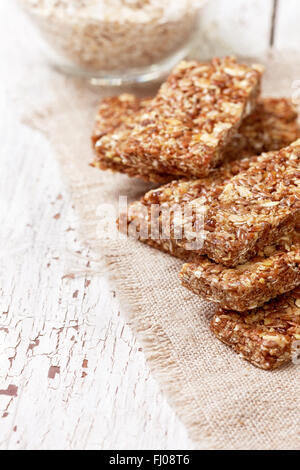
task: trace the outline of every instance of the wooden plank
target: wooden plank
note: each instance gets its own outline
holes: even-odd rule
[[[300,4],[299,0],[278,0],[278,6],[277,15],[275,28],[275,32],[274,47],[278,49],[294,49],[298,50],[300,45]]]
[[[200,31],[197,40],[196,52],[198,57],[204,59],[214,56],[221,56],[231,54],[247,57],[257,57],[269,48],[272,24],[273,0],[209,0],[205,6],[200,16]]]

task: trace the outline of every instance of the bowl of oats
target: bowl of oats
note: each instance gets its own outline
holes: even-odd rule
[[[198,26],[198,14],[204,2],[204,0],[39,0],[18,0],[39,29],[49,59],[54,66],[64,72],[87,78],[96,84],[118,85],[156,80],[168,73],[173,66],[188,54]]]

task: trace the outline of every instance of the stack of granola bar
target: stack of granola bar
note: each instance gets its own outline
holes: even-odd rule
[[[101,103],[92,140],[96,155],[93,166],[125,173],[165,185],[149,192],[140,201],[134,202],[118,221],[120,230],[149,245],[186,261],[180,273],[181,283],[196,294],[219,305],[211,324],[213,333],[249,361],[262,369],[274,369],[291,360],[296,345],[300,338],[300,132],[294,107],[288,99],[261,98],[260,93],[263,68],[257,65],[251,67],[239,64],[234,58],[214,59],[211,63],[183,62],[173,72],[153,99],[139,99],[129,94],[106,99]]]

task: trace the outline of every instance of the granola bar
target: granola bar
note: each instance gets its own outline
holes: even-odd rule
[[[257,307],[280,294],[293,289],[300,283],[300,270],[299,235],[298,231],[279,240],[276,246],[265,247],[257,256],[249,262],[233,269],[229,269],[219,264],[214,263],[207,258],[178,245],[178,241],[167,231],[164,235],[164,223],[162,215],[163,208],[173,208],[179,205],[187,203],[197,197],[205,197],[208,204],[212,202],[223,186],[225,180],[240,170],[248,168],[251,160],[246,160],[229,164],[219,169],[214,171],[214,176],[202,180],[188,181],[176,181],[161,188],[151,191],[144,196],[141,201],[133,203],[129,208],[128,214],[124,214],[124,219],[119,222],[122,231],[135,236],[141,241],[155,248],[168,253],[190,263],[184,266],[181,274],[183,283],[188,288],[197,294],[209,300],[220,303],[223,308],[233,309],[241,311]],[[153,208],[158,207],[158,212],[153,212]],[[172,222],[173,211],[169,216]]]
[[[254,112],[244,119],[239,130],[232,139],[225,150],[225,161],[229,161],[237,159],[261,154],[265,152],[280,150],[300,138],[300,131],[298,121],[298,114],[291,100],[284,98],[265,98],[259,99]]]
[[[204,257],[200,257],[193,262],[184,265],[180,274],[182,284],[196,294],[206,299],[217,303],[224,309],[235,310],[241,312],[256,308],[279,295],[290,291],[300,285],[300,232],[296,232],[289,237],[284,237],[276,246],[268,247],[257,257],[245,264],[230,269],[215,263]]]
[[[177,237],[178,223],[173,214],[170,215],[168,244],[160,241],[161,233],[155,233],[150,239],[175,256],[181,256],[185,249],[200,255],[206,255],[217,263],[230,267],[245,263],[255,256],[267,246],[275,245],[283,236],[288,236],[299,225],[300,213],[299,185],[300,181],[299,161],[300,157],[300,139],[290,146],[278,152],[272,152],[240,161],[230,163],[214,171],[211,177],[193,181],[179,181],[150,192],[136,205],[130,208],[134,215],[128,219],[131,226],[146,219],[149,226],[155,224],[159,214],[154,217],[151,213],[151,205],[159,204],[163,207],[169,208],[178,203],[185,208],[192,207],[190,219],[180,220],[182,237]],[[186,234],[190,232],[194,235],[205,234],[201,247],[191,247],[190,241]],[[194,208],[206,208],[202,227],[198,229],[194,215]],[[141,240],[150,244],[146,237],[140,236]],[[232,178],[234,171],[238,173]]]
[[[132,113],[130,102],[126,130],[126,125],[97,140],[95,147],[97,155],[94,167],[118,169],[124,172],[140,176],[151,175],[148,179],[153,180],[153,175],[169,175],[202,177],[224,160],[224,149],[238,129],[244,117],[254,110],[260,90],[262,67],[258,66],[249,67],[238,64],[234,58],[226,58],[222,60],[216,59],[206,65],[195,62],[182,62],[162,86],[157,96],[148,102],[132,103],[135,108],[142,106],[142,110]],[[101,118],[102,108],[98,116]]]
[[[232,267],[243,264],[255,256],[266,246],[275,244],[278,240],[292,232],[299,223],[300,215],[300,139],[278,152],[271,152],[260,156],[252,160],[249,169],[238,174],[223,186],[221,193],[206,208],[203,226],[205,233],[203,244],[198,254],[204,254],[217,263]],[[184,221],[187,226],[192,227],[191,232],[198,234],[197,220],[192,219]],[[203,206],[203,198],[191,202],[196,212]],[[184,237],[178,241],[179,246],[186,246],[188,240]]]
[[[184,207],[189,203],[202,197],[207,205],[211,204],[221,192],[225,183],[240,172],[248,169],[251,161],[258,157],[238,161],[230,162],[217,169],[213,170],[208,177],[196,180],[176,180],[157,189],[151,190],[139,201],[132,203],[129,207],[127,213],[121,214],[120,219],[118,222],[120,231],[136,238],[149,245],[168,253],[185,261],[192,261],[195,255],[198,259],[198,254],[186,249],[186,246],[179,246],[172,230],[165,238],[163,233],[165,228],[166,223],[163,219],[162,212],[165,208],[170,214],[170,218],[167,222],[170,229],[174,224],[173,222],[175,210],[179,207],[180,211],[184,212]]]
[[[150,101],[148,98],[140,99],[130,94],[123,94],[119,96],[106,98],[102,101],[98,111],[92,137],[92,144],[96,152],[96,157],[91,166],[104,170],[108,169],[123,173],[127,173],[130,177],[139,176],[147,180],[160,183],[170,180],[170,176],[156,172],[150,169],[136,168],[126,165],[122,160],[119,150],[127,140],[134,126],[140,111],[143,110]]]
[[[205,176],[223,160],[224,149],[240,126],[243,118],[251,112],[255,107],[260,90],[260,84],[263,70],[261,66],[250,67],[238,64],[234,58],[228,57],[224,59],[215,59],[210,63],[204,64],[193,61],[180,63],[162,86],[157,95],[145,108],[122,151],[125,162],[138,166],[142,164],[152,168],[161,173],[170,173],[175,175],[201,177]]]
[[[150,99],[141,99],[129,94],[123,94],[118,97],[105,98],[100,105],[92,138],[93,146],[96,152],[96,156],[92,166],[105,170],[109,169],[115,171],[126,173],[130,176],[137,176],[158,183],[164,183],[174,178],[167,174],[161,174],[144,166],[130,166],[124,164],[121,157],[120,150],[129,137],[140,114],[150,102]],[[273,150],[277,150],[290,144],[300,137],[300,132],[297,120],[298,116],[294,106],[289,99],[282,98],[265,98],[259,100],[255,110],[247,117],[243,121],[238,133],[232,139],[225,149],[224,154],[224,161],[231,161]]]
[[[300,337],[300,289],[298,286],[295,290],[276,299],[253,311],[241,314],[233,311],[231,312],[221,310],[215,314],[211,322],[211,330],[219,340],[232,347],[235,352],[254,365],[265,370],[273,370],[291,361],[293,354],[296,360],[299,352],[298,348]]]

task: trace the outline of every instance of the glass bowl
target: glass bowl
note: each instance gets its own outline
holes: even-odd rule
[[[48,57],[53,65],[62,71],[86,78],[97,84],[117,85],[155,80],[165,75],[181,60],[188,54],[198,25],[198,14],[204,2],[203,0],[18,0],[39,29]]]

